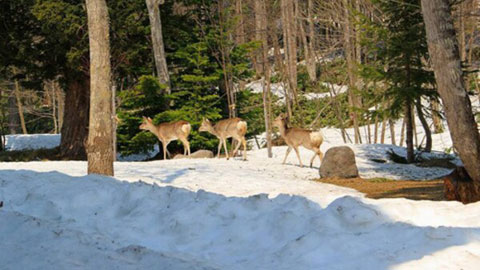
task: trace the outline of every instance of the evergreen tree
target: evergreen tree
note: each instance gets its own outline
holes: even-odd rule
[[[414,162],[413,141],[413,133],[412,128],[414,119],[412,110],[414,106],[418,106],[418,111],[422,111],[420,101],[422,96],[435,96],[435,91],[430,87],[434,84],[432,72],[426,69],[426,63],[428,59],[428,52],[423,18],[421,13],[419,0],[388,1],[384,0],[371,0],[380,10],[384,20],[375,23],[364,17],[362,22],[365,27],[363,43],[367,47],[369,60],[367,65],[363,65],[361,73],[366,80],[373,81],[381,81],[387,84],[385,90],[375,97],[379,100],[385,100],[388,108],[388,114],[392,117],[397,117],[403,112],[406,118],[407,124],[406,140],[407,144],[407,161]]]

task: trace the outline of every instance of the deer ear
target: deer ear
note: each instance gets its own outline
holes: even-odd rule
[[[149,117],[147,118],[149,122],[152,122],[152,119]]]

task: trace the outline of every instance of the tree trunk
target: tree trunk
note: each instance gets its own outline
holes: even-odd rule
[[[146,0],[146,3],[148,11],[151,29],[151,34],[154,57],[157,74],[160,83],[166,86],[166,93],[169,94],[171,93],[170,86],[170,80],[169,76],[168,71],[164,46],[162,30],[162,24],[160,14],[159,5],[163,4],[164,0]]]
[[[410,103],[406,101],[405,107],[405,111],[406,131],[406,137],[407,157],[407,162],[410,163],[414,162],[414,153],[413,132],[413,124],[412,111],[412,107]]]
[[[443,133],[444,131],[443,122],[442,124],[442,119],[440,116],[440,106],[439,102],[435,99],[431,99],[430,104],[431,102],[431,111],[432,119],[434,127],[434,133],[436,134]]]
[[[110,51],[109,38],[109,24],[108,9],[105,0],[86,0],[87,7],[90,53],[90,87],[91,91],[90,100],[90,118],[88,140],[87,144],[88,170],[88,174],[100,174],[113,176],[113,159],[112,104]]]
[[[286,67],[286,73],[288,81],[288,84],[292,100],[296,101],[297,91],[297,46],[296,42],[297,32],[295,12],[295,7],[294,0],[281,0],[283,34],[284,48]]]
[[[391,139],[391,143],[392,145],[396,145],[395,136],[395,125],[394,127],[395,122],[391,119],[388,120],[389,124]]]
[[[434,72],[439,93],[442,99],[445,110],[446,117],[453,143],[453,145],[458,152],[468,174],[473,181],[473,185],[469,188],[475,196],[470,197],[464,202],[472,202],[480,200],[480,138],[475,120],[473,115],[470,101],[466,91],[465,84],[461,67],[460,56],[451,14],[450,6],[448,0],[422,0],[422,11],[424,18],[426,28],[428,47],[433,66]]]
[[[265,0],[256,0],[254,4],[255,12],[256,34],[256,38],[262,42],[262,58],[264,78],[263,83],[263,97],[264,115],[265,127],[267,146],[267,154],[270,159],[273,156],[272,151],[271,126],[271,112],[270,79],[270,65],[268,59],[268,48],[267,27],[268,23],[267,20],[266,7]]]
[[[57,109],[58,129],[59,131],[62,130],[64,118],[65,100],[65,96],[62,90],[59,86],[58,83],[56,86],[55,93],[58,105]]]
[[[86,160],[86,155],[85,146],[88,134],[89,116],[89,110],[90,82],[88,77],[67,78],[67,89],[65,99],[65,107],[69,109],[64,112],[64,123],[61,128],[61,133],[60,154],[62,158],[73,160]]]
[[[51,83],[51,89],[52,107],[52,116],[54,127],[54,134],[56,134],[58,133],[58,129],[57,112],[57,106],[55,86],[56,82],[52,80]]]
[[[23,134],[28,134],[26,127],[23,111],[23,108],[20,96],[20,88],[18,80],[15,80],[15,93],[18,110],[21,126]]]
[[[18,108],[16,104],[16,99],[15,92],[13,91],[9,91],[10,93],[8,96],[8,132],[11,134],[17,134],[19,130],[20,122],[19,124]]]
[[[419,119],[425,132],[426,140],[425,152],[431,152],[432,146],[432,136],[430,128],[424,116],[423,109],[422,111],[421,99],[419,98],[418,97],[415,103],[416,108]]]
[[[353,30],[353,26],[351,24],[349,6],[348,0],[343,0],[343,6],[345,15],[344,22],[344,52],[346,56],[347,66],[347,71],[349,79],[348,97],[350,109],[350,117],[353,123],[355,143],[361,143],[360,131],[356,109],[359,105],[358,98],[355,93],[356,85],[355,67],[354,58],[355,53],[355,49],[352,43]]]

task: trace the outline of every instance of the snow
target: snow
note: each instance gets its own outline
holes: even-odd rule
[[[0,213],[0,269],[239,269],[469,269],[480,264],[480,202],[467,205],[456,202],[413,201],[406,199],[368,199],[364,194],[352,189],[313,181],[318,175],[319,160],[314,161],[314,168],[299,167],[296,155],[291,153],[285,166],[281,164],[287,147],[273,147],[273,159],[266,158],[266,149],[248,151],[248,161],[217,159],[187,159],[141,162],[115,162],[115,177],[86,175],[87,163],[82,161],[0,162],[0,201],[4,201]],[[426,168],[389,162],[385,153],[391,149],[401,155],[405,155],[405,148],[386,144],[346,144],[354,150],[360,174],[363,178],[383,177],[393,179],[435,179],[448,174],[451,170],[440,168]],[[452,147],[448,132],[434,135],[434,152],[423,157],[445,157],[443,150]],[[339,129],[324,128],[325,141],[321,148],[324,153],[332,146],[344,145]],[[31,135],[26,148],[47,145],[52,136]],[[300,153],[303,162],[308,163],[313,153],[301,147]],[[10,137],[12,149],[25,149],[20,140]],[[402,121],[396,121],[395,126],[398,141]],[[421,126],[417,123],[419,139],[423,136]],[[390,142],[388,127],[385,142]],[[353,129],[346,132],[353,138]],[[374,159],[387,160],[378,164]]]
[[[271,93],[279,98],[281,102],[285,103],[285,91],[283,83],[271,83]],[[347,91],[348,87],[344,85],[330,84],[331,83],[322,82],[321,84],[328,88],[332,92],[333,96],[343,93]],[[263,93],[263,79],[255,81],[253,81],[247,84],[245,87],[254,93]],[[326,92],[324,93],[307,93],[303,94],[306,99],[310,100],[331,97],[331,92]]]
[[[60,145],[61,138],[61,134],[30,134],[28,135],[6,135],[6,150],[9,151],[31,150],[40,149],[49,149],[54,148]],[[140,161],[152,158],[159,152],[159,147],[157,143],[154,147],[154,149],[146,153],[135,154],[124,156],[120,154],[117,154],[117,161]]]
[[[33,134],[29,135],[6,135],[6,150],[11,151],[28,150],[45,148],[48,149],[57,147],[60,143],[60,134]]]
[[[455,202],[412,201],[405,199],[368,199],[355,190],[311,181],[319,172],[315,169],[280,164],[281,157],[276,156],[273,160],[265,159],[262,151],[249,152],[249,161],[216,159],[154,161],[150,162],[116,162],[116,178],[92,175],[85,176],[86,162],[52,162],[0,163],[0,198],[5,204],[0,210],[0,260],[3,269],[140,269],[150,268],[179,269],[452,269],[469,268],[480,263],[480,203],[465,205]]]

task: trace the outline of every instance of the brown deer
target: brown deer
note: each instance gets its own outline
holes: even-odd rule
[[[147,130],[155,134],[162,144],[163,148],[164,159],[166,159],[167,151],[167,147],[170,142],[174,140],[180,140],[184,147],[184,155],[190,155],[190,147],[188,139],[191,129],[191,125],[186,121],[181,121],[162,123],[158,125],[154,125],[152,119],[149,117],[143,117],[143,121],[139,128],[143,130]]]
[[[223,144],[225,150],[227,161],[229,158],[228,151],[226,143],[226,139],[231,137],[239,142],[238,143],[233,153],[234,157],[241,144],[243,145],[243,160],[246,160],[246,142],[245,135],[247,131],[247,122],[239,118],[235,118],[225,119],[218,122],[214,125],[207,119],[204,118],[200,127],[198,131],[208,132],[216,136],[220,141],[218,147],[218,152],[217,156],[219,159],[222,145]]]
[[[298,147],[301,146],[313,151],[315,153],[310,162],[310,167],[312,167],[314,159],[318,155],[321,162],[323,158],[323,154],[320,150],[320,147],[323,142],[323,136],[321,132],[309,130],[293,127],[288,127],[288,118],[285,114],[281,114],[274,120],[273,125],[278,127],[281,135],[284,139],[288,146],[284,159],[282,164],[285,164],[287,158],[292,148],[294,149],[298,158],[301,167],[303,167],[299,152]]]

